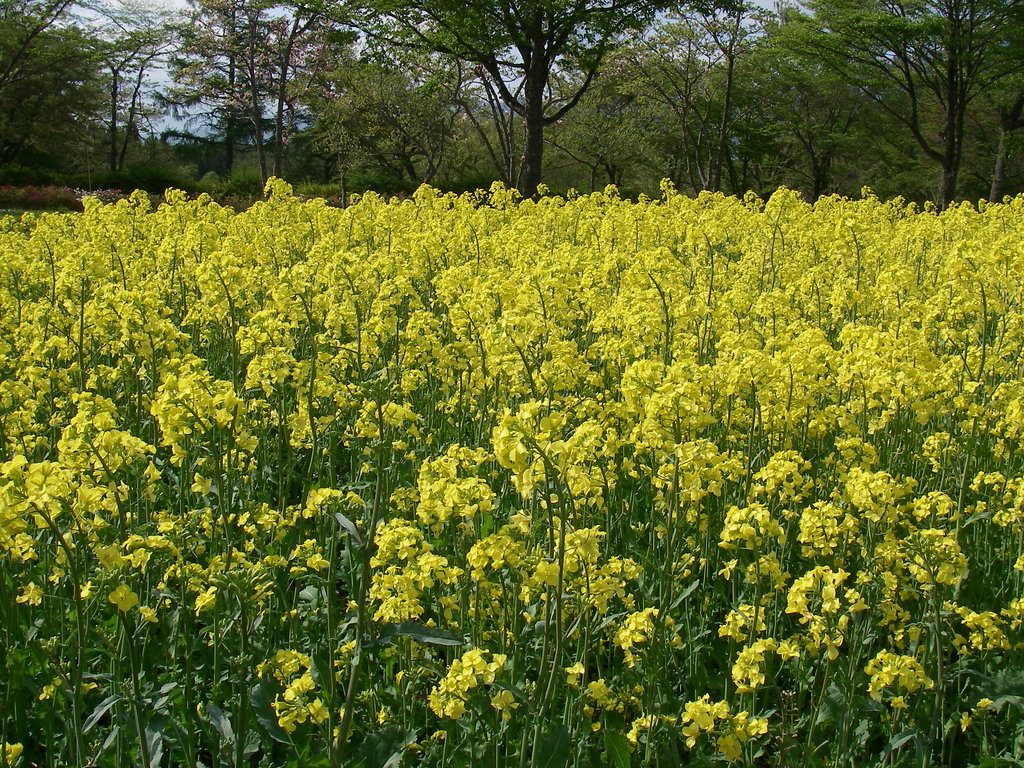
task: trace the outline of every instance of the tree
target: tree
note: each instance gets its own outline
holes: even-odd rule
[[[0,22],[3,26],[3,35],[0,39],[3,43],[0,61],[0,92],[14,83],[37,74],[46,64],[36,59],[37,43],[51,30],[58,28],[61,22],[65,20],[72,5],[72,0],[1,0],[0,5]]]
[[[994,104],[997,143],[991,177],[991,183],[988,198],[990,202],[998,202],[1003,199],[1006,182],[1008,155],[1012,135],[1024,129],[1024,76],[1017,72],[1014,77],[1005,79],[997,89],[987,95],[987,100]]]
[[[463,87],[458,90],[456,102],[472,125],[483,148],[502,182],[511,188],[517,186],[521,167],[521,119],[503,100],[492,78],[481,66],[477,65],[463,80]],[[520,81],[514,93],[517,99],[522,95],[522,85]]]
[[[808,18],[802,48],[805,55],[816,57],[868,95],[908,130],[923,152],[941,167],[940,203],[945,208],[955,199],[963,154],[966,122],[976,98],[1001,80],[1024,67],[1024,2],[1020,0],[809,0],[813,16]],[[897,89],[904,97],[898,104],[884,98],[890,87]]]
[[[776,162],[786,173],[785,182],[790,186],[802,189],[812,201],[822,195],[839,191],[845,179],[840,177],[841,170],[861,160],[864,145],[872,140],[869,134],[889,130],[877,107],[857,87],[815,58],[799,56],[791,50],[788,32],[793,12],[784,11],[766,27],[766,33],[758,42],[747,64],[752,75],[744,78],[744,89],[757,104],[757,115],[752,120],[772,135]],[[856,192],[862,185],[858,185],[848,192]]]
[[[374,36],[408,44],[414,44],[479,65],[486,72],[504,104],[523,119],[525,134],[518,188],[523,194],[533,195],[541,181],[545,128],[563,117],[575,107],[592,82],[606,54],[623,34],[645,28],[664,0],[381,0],[366,8],[361,26]],[[552,94],[551,85],[554,72],[577,70],[579,85],[565,94]]]
[[[191,115],[204,131],[213,130],[224,145],[224,172],[231,173],[238,146],[249,146],[256,154],[262,179],[281,174],[288,135],[293,128],[297,95],[294,85],[309,81],[302,76],[311,69],[323,66],[322,47],[332,45],[337,23],[337,6],[325,0],[190,0],[194,8],[189,23],[182,28],[183,46],[172,67],[176,86],[167,98],[184,115]],[[267,133],[271,133],[269,156]]]
[[[648,116],[634,93],[630,92],[624,73],[624,62],[614,56],[609,59],[596,84],[590,88],[575,110],[551,129],[551,145],[588,170],[590,192],[596,191],[600,183],[622,186],[626,180],[628,172],[635,169],[649,153],[647,138]],[[576,84],[570,83],[565,86],[571,88]]]
[[[102,104],[95,53],[95,42],[70,16],[71,0],[0,0],[0,164],[66,166],[88,142],[88,128]]]
[[[638,98],[672,115],[677,134],[664,142],[674,156],[670,176],[677,185],[683,182],[694,190],[720,190],[728,156],[731,133],[737,119],[734,103],[737,65],[750,51],[759,31],[759,25],[753,8],[741,2],[722,8],[698,7],[666,17],[652,33],[628,47],[627,66]]]
[[[212,140],[223,143],[223,173],[230,174],[234,166],[236,146],[241,139],[244,107],[241,78],[242,70],[237,40],[241,32],[241,0],[189,0],[192,7],[190,16],[180,29],[182,44],[172,60],[171,73],[175,84],[164,97],[178,118],[185,118],[187,129],[200,128],[192,133],[206,137],[212,132]]]
[[[383,51],[373,55],[359,57],[351,55],[341,59],[310,88],[315,114],[315,130],[320,144],[336,161],[342,186],[342,198],[347,197],[347,182],[352,168],[365,162],[375,165],[389,177],[398,180],[406,179],[413,184],[434,183],[447,165],[458,134],[459,115],[458,95],[462,86],[461,71],[455,63],[408,56],[398,61]]]
[[[286,119],[289,112],[293,112],[292,87],[302,69],[319,67],[323,60],[317,55],[322,42],[330,38],[334,31],[331,25],[337,20],[328,13],[336,8],[323,0],[289,0],[285,2],[263,1],[246,3],[243,10],[244,20],[240,49],[244,63],[250,116],[257,139],[256,146],[261,174],[264,183],[271,173],[280,177],[289,126]],[[265,131],[263,112],[267,105],[272,111],[273,151],[271,168],[265,156],[263,138]]]
[[[139,122],[144,112],[143,97],[147,77],[161,58],[171,50],[175,43],[172,21],[174,15],[167,9],[155,8],[138,0],[119,0],[114,4],[97,6],[96,10],[103,15],[95,34],[99,37],[98,54],[105,70],[109,98],[108,117],[108,150],[109,168],[113,172],[123,170],[130,140],[139,136]]]

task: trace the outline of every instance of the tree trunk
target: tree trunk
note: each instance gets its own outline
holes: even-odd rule
[[[264,187],[268,178],[266,152],[264,144],[264,130],[260,104],[254,103],[252,107],[252,120],[254,127],[254,142],[256,150],[261,177],[261,182]]]
[[[727,45],[723,51],[726,59],[726,76],[718,135],[711,171],[710,189],[717,192],[721,190],[722,171],[725,157],[731,107],[731,103],[733,92],[736,55],[735,48],[742,18],[742,10],[737,10],[732,19],[734,23]]]
[[[487,98],[487,104],[496,135],[495,142],[493,146],[481,122],[476,118],[470,106],[462,104],[464,111],[468,115],[497,169],[504,184],[510,187],[516,184],[515,118],[516,113],[512,108],[513,98],[505,101],[485,74],[481,73],[480,80]],[[510,108],[506,111],[503,104]]]
[[[1007,152],[1005,144],[1006,132],[1005,126],[1001,124],[999,128],[999,137],[988,200],[993,203],[1000,202],[1004,195],[1004,191],[1006,174],[1005,165]]]
[[[962,39],[960,19],[954,16],[951,20],[951,34],[950,41],[947,45],[948,59],[946,66],[946,87],[947,97],[945,125],[943,130],[944,150],[941,206],[944,211],[955,199],[958,176],[962,158],[964,130],[964,119],[967,107],[967,87],[962,59]]]
[[[253,125],[254,133],[254,141],[261,178],[261,186],[265,187],[269,176],[267,164],[266,150],[264,141],[265,137],[259,81],[259,74],[257,66],[258,47],[257,34],[257,19],[249,18],[248,50],[246,52],[246,69],[250,98],[250,119]]]
[[[410,181],[418,185],[421,183],[420,175],[413,161],[413,157],[409,150],[403,151],[399,161],[402,171],[408,175]]]
[[[224,176],[227,177],[232,173],[234,161],[234,134],[232,126],[232,119],[228,118],[225,134],[224,143]]]
[[[831,150],[827,149],[820,155],[813,149],[813,143],[809,142],[810,149],[809,151],[812,173],[812,195],[811,200],[816,201],[825,194],[829,186],[829,181],[831,176],[832,154]]]
[[[257,155],[259,168],[261,176],[261,186],[265,186],[268,178],[268,174],[263,120],[255,61],[255,39],[251,37],[251,44],[254,48],[249,51],[248,72],[250,95],[250,107],[251,113],[250,117],[254,131],[254,143]]]
[[[526,115],[525,123],[526,127],[526,137],[522,151],[522,169],[519,173],[519,190],[524,198],[530,198],[537,195],[537,185],[541,183],[541,170],[544,159],[544,113],[538,115]]]
[[[956,193],[958,174],[958,165],[953,162],[948,162],[943,164],[942,184],[941,193],[941,209],[944,210],[954,201]]]
[[[525,72],[523,87],[523,113],[525,132],[521,171],[518,182],[518,188],[524,198],[535,196],[542,177],[543,146],[543,132],[546,121],[544,111],[544,94],[547,84],[548,70],[541,16],[534,19],[528,60],[524,54]]]
[[[118,170],[122,170],[125,165],[126,154],[130,140],[133,134],[137,132],[136,124],[140,98],[142,89],[145,71],[145,66],[140,66],[135,82],[126,123],[124,133],[122,140],[118,162]]]
[[[111,173],[118,171],[118,150],[119,146],[118,137],[118,109],[119,87],[119,74],[116,69],[112,71],[111,92],[110,115],[110,132],[109,165]]]
[[[823,196],[826,185],[827,172],[825,168],[815,162],[813,169],[813,176],[812,185],[811,202],[815,201]]]
[[[962,156],[963,134],[963,119],[966,108],[962,91],[959,87],[960,82],[957,74],[953,72],[950,76],[950,94],[945,127],[943,132],[944,152],[942,169],[941,209],[945,210],[952,204],[956,196],[958,179]]]
[[[275,121],[275,138],[273,162],[273,174],[279,178],[282,174],[282,169],[284,149],[284,118],[287,99],[287,86],[290,66],[296,39],[299,33],[299,21],[296,17],[293,22],[282,59],[280,65],[280,77],[278,85]]]
[[[225,136],[224,140],[225,150],[224,177],[228,177],[232,173],[235,156],[235,141],[236,133],[235,128],[234,105],[228,105],[225,117]],[[237,64],[235,56],[231,55],[228,59],[228,92],[233,99],[235,95],[235,89],[237,78]]]
[[[282,174],[282,168],[284,149],[284,118],[286,95],[285,89],[287,72],[287,62],[282,65],[281,78],[281,82],[278,94],[276,115],[275,118],[275,138],[273,162],[273,174],[279,178]]]

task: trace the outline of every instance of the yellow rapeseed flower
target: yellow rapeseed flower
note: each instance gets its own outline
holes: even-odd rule
[[[121,584],[113,591],[109,594],[108,598],[109,602],[117,607],[120,612],[127,612],[137,605],[139,601],[138,595],[125,584]]]

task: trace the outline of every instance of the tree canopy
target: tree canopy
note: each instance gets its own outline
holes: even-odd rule
[[[134,0],[0,0],[0,182],[160,190],[172,186],[250,200],[273,174],[343,201],[353,192],[411,193],[421,182],[455,190],[486,188],[496,179],[533,196],[541,185],[560,191],[616,183],[625,194],[656,193],[664,177],[682,191],[767,192],[785,184],[812,198],[831,193],[858,195],[862,188],[944,206],[961,199],[995,199],[1024,190],[1024,0],[817,0],[770,10],[747,0],[469,0],[191,0],[177,9]]]
[[[908,131],[925,155],[942,168],[940,199],[944,207],[954,200],[964,151],[965,132],[972,107],[979,97],[1024,66],[1024,4],[1019,0],[809,0],[803,33],[796,43],[807,53],[820,55],[821,62],[856,85]],[[892,89],[901,95],[900,100],[888,97]]]
[[[373,36],[386,38],[397,44],[414,44],[476,64],[492,84],[505,106],[524,120],[525,136],[518,187],[525,194],[533,194],[541,180],[545,128],[563,118],[576,106],[597,75],[608,52],[629,33],[643,30],[666,4],[663,0],[444,0],[382,0],[367,7],[362,26]],[[572,88],[557,92],[551,89],[553,74],[568,71],[579,73]]]

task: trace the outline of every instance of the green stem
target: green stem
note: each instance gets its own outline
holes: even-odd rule
[[[248,725],[248,677],[247,672],[249,667],[248,652],[248,619],[244,603],[244,597],[239,594],[240,610],[240,655],[241,667],[238,671],[239,679],[238,686],[234,733],[235,739],[235,768],[245,768],[245,754],[246,732]]]
[[[337,651],[337,641],[335,631],[336,592],[335,585],[337,563],[336,562],[338,547],[332,536],[327,538],[330,543],[330,563],[328,571],[328,576],[325,580],[326,597],[328,664],[326,688],[328,719],[326,723],[328,738],[328,755],[331,768],[340,768],[339,745],[330,735],[333,729],[334,709],[336,698],[336,684],[334,668],[334,656]]]
[[[933,607],[933,618],[935,625],[933,646],[936,654],[936,673],[935,688],[930,734],[933,747],[937,745],[941,748],[941,724],[945,722],[944,709],[944,678],[945,674],[942,641],[940,603],[937,592],[937,585],[933,585],[932,603]]]
[[[134,639],[134,631],[129,627],[125,613],[119,611],[119,616],[122,626],[126,648],[128,652],[133,695],[131,703],[139,744],[140,768],[150,768],[150,760],[141,705],[142,697],[139,666]]]
[[[369,625],[368,601],[371,576],[371,560],[375,551],[375,532],[384,496],[383,481],[384,425],[382,407],[378,402],[377,411],[378,433],[382,442],[377,447],[377,465],[375,475],[375,488],[361,567],[357,599],[357,620],[354,656],[350,664],[349,678],[347,683],[343,713],[337,737],[332,749],[336,754],[343,745],[347,744],[352,722],[354,701],[358,690],[358,683],[364,656],[363,639]]]
[[[84,766],[84,747],[81,730],[82,725],[81,704],[81,685],[84,668],[83,654],[85,633],[84,620],[84,613],[81,596],[81,582],[73,550],[65,537],[44,507],[34,505],[36,510],[56,537],[59,544],[66,557],[69,572],[71,576],[76,629],[75,654],[74,666],[71,672],[71,700],[74,753],[72,763],[77,766]]]

